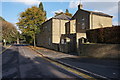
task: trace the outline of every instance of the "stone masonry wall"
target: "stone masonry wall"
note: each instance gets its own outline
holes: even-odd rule
[[[120,44],[79,44],[79,48],[78,52],[79,56],[89,56],[99,58],[120,58]]]

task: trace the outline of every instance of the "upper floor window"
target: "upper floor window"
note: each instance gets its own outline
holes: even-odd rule
[[[86,18],[82,18],[82,21],[86,20],[84,19]]]
[[[47,26],[44,27],[47,28]]]
[[[85,23],[82,23],[81,28],[84,29],[85,29]]]

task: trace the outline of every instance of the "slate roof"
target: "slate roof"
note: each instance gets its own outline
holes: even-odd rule
[[[58,19],[69,20],[71,19],[71,17],[64,14],[59,15],[51,18],[55,19]]]
[[[84,11],[90,12],[90,13],[102,16],[110,17],[114,17],[113,16],[100,12],[90,11],[81,9]]]

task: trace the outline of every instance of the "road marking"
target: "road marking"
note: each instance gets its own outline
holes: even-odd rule
[[[91,80],[96,80],[96,79],[90,76],[76,70],[63,65],[54,61],[43,57],[44,59],[48,61],[57,66],[59,66],[59,67],[64,69],[70,72],[78,75],[86,79]]]
[[[6,50],[12,46],[11,44],[10,46],[9,46],[5,49],[0,52],[0,54],[1,54],[6,51]]]
[[[43,58],[44,59],[57,66],[63,69],[65,69],[65,70],[74,74],[78,74],[77,75],[89,80],[96,80],[96,79],[92,77],[81,72],[66,66],[55,61],[51,60],[47,58],[45,58],[45,56],[41,54],[42,55],[38,55],[38,56]],[[35,49],[31,47],[33,50]],[[35,51],[37,52],[36,49]],[[35,52],[34,54],[36,54]]]

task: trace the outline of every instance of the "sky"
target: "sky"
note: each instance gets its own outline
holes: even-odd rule
[[[5,1],[1,1],[0,6],[1,4],[0,9],[0,16],[2,16],[5,20],[14,24],[17,22],[18,22],[19,14],[24,11],[28,8],[32,7],[33,6],[38,6],[40,2],[39,0],[3,0]],[[81,1],[83,5],[83,9],[93,11],[101,12],[106,13],[110,15],[114,16],[113,19],[113,24],[116,25],[118,24],[118,2],[112,2],[114,1],[108,2],[103,2],[105,1],[101,2],[93,1],[90,2],[86,1],[87,2]],[[54,16],[55,12],[65,12],[66,9],[68,9],[70,13],[74,14],[77,10],[77,5],[78,5],[80,1],[62,1],[64,0],[58,1],[56,0],[56,2],[54,1],[43,1],[43,5],[45,10],[46,10],[47,14],[47,19],[48,19]]]

